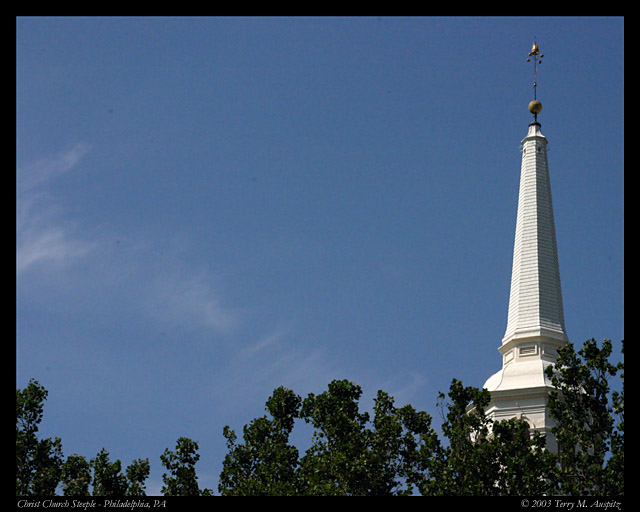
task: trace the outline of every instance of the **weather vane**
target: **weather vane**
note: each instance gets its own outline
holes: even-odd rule
[[[530,62],[532,57],[534,62],[534,80],[533,84],[534,94],[534,100],[529,103],[529,110],[534,116],[534,121],[537,122],[537,115],[542,109],[542,104],[537,99],[537,70],[538,64],[540,64],[544,55],[540,54],[539,48],[537,44],[534,39],[533,45],[529,54],[529,58],[525,61]]]

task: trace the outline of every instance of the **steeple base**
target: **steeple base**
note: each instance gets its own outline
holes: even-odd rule
[[[488,416],[495,421],[517,418],[525,419],[533,430],[543,433],[546,438],[546,446],[549,451],[557,452],[557,443],[551,431],[555,423],[547,407],[549,393],[555,389],[545,372],[549,366],[555,364],[558,349],[567,342],[566,335],[554,332],[552,336],[531,332],[529,336],[512,337],[499,348],[503,361],[503,367],[486,381],[483,387],[491,393],[491,401],[487,411]]]
[[[548,408],[549,393],[554,387],[542,386],[505,390],[498,390],[491,392],[492,400],[486,411],[488,416],[494,421],[508,420],[512,418],[523,419],[527,422],[532,430],[542,433],[546,439],[545,449],[554,453],[558,453],[558,445],[552,430],[556,423]]]

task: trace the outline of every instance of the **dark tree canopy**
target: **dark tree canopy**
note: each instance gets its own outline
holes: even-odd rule
[[[589,339],[577,353],[571,343],[560,349],[557,362],[546,370],[556,390],[550,394],[549,407],[558,424],[552,429],[560,447],[559,455],[544,449],[545,437],[531,430],[525,420],[492,421],[485,411],[490,402],[490,393],[453,379],[447,394],[440,393],[438,402],[442,413],[441,435],[432,427],[432,416],[409,405],[396,406],[393,397],[379,390],[370,412],[361,409],[362,388],[347,380],[333,380],[324,392],[303,398],[281,386],[266,400],[266,414],[244,426],[241,439],[228,425],[222,430],[228,447],[218,485],[220,495],[253,496],[331,495],[342,496],[457,495],[487,496],[498,495],[620,496],[624,494],[624,362],[612,362],[612,343],[606,339],[601,345]],[[76,453],[64,458],[61,439],[37,437],[48,391],[33,378],[23,390],[16,389],[16,494],[20,496],[63,494],[67,496],[144,496],[150,469],[149,459],[136,459],[124,471],[120,460],[113,461],[104,447],[92,460]],[[159,457],[164,468],[162,493],[166,496],[211,496],[213,491],[199,486],[195,466],[199,459],[197,442],[182,436],[173,451],[168,449]],[[303,453],[291,441],[292,431],[303,421],[313,432]]]
[[[614,365],[611,361],[612,343],[605,339],[601,346],[592,338],[576,353],[573,345],[569,344],[559,350],[559,357],[555,366],[547,369],[556,391],[551,394],[549,406],[559,425],[554,431],[560,448],[558,475],[558,485],[561,493],[571,495],[624,495],[624,365],[623,360]],[[621,379],[621,389],[612,391],[611,386],[612,378],[619,374]]]
[[[530,429],[525,420],[492,421],[484,412],[490,401],[490,393],[453,380],[447,395],[440,393],[439,402],[443,413],[442,440],[432,427],[432,419],[425,411],[417,411],[409,405],[397,409],[389,395],[380,390],[374,402],[373,416],[360,410],[359,402],[362,392],[359,386],[346,380],[331,382],[324,393],[301,398],[288,389],[278,388],[267,402],[267,415],[256,419],[244,428],[243,443],[229,427],[223,429],[229,451],[224,461],[218,489],[222,495],[401,495],[419,493],[423,495],[622,495],[624,490],[624,396],[623,363],[611,364],[612,343],[605,339],[600,348],[594,340],[588,340],[577,354],[570,343],[560,351],[557,363],[549,368],[549,375],[558,390],[550,397],[549,408],[559,423],[553,430],[561,447],[560,455],[545,450],[545,436]],[[314,428],[309,448],[302,454],[288,442],[296,420],[310,424]],[[618,373],[622,378],[622,388],[611,393],[610,382]]]
[[[200,457],[198,453],[198,444],[190,439],[185,437],[181,437],[177,441],[175,452],[166,449],[163,455],[160,456],[163,466],[170,472],[170,475],[164,474],[163,479],[164,484],[162,491],[165,496],[206,496],[211,495],[211,490],[207,489],[200,489],[198,483],[196,474],[195,465]]]
[[[16,495],[50,495],[54,493],[60,479],[63,460],[61,440],[57,438],[38,439],[37,435],[40,423],[43,417],[44,403],[48,395],[44,386],[32,379],[24,390],[17,390],[16,395]]]

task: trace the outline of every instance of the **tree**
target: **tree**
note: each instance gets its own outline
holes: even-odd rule
[[[198,453],[198,443],[185,437],[180,437],[177,441],[175,453],[168,449],[160,456],[162,463],[172,476],[163,473],[163,480],[164,484],[162,491],[165,496],[207,496],[213,494],[210,489],[200,489],[198,485],[195,466],[200,457]]]
[[[146,494],[145,482],[149,475],[150,469],[149,459],[136,459],[126,468],[126,476],[128,484],[127,489],[127,496],[145,496]]]
[[[327,391],[317,396],[312,393],[303,401],[291,391],[281,387],[277,389],[267,402],[266,408],[272,419],[264,416],[253,421],[244,428],[244,443],[238,445],[236,433],[225,426],[224,433],[230,450],[224,461],[219,488],[222,495],[396,495],[409,493],[424,471],[436,435],[430,425],[431,418],[425,413],[415,411],[410,405],[397,410],[388,394],[381,391],[376,398],[373,423],[368,413],[359,411],[359,402],[362,392],[360,387],[346,380],[331,382]],[[300,459],[297,449],[289,444],[289,436],[293,428],[295,419],[303,419],[315,428],[311,445]]]
[[[313,443],[303,458],[301,471],[306,494],[317,495],[366,495],[367,490],[378,490],[373,481],[373,467],[368,464],[371,458],[369,453],[371,433],[365,429],[370,415],[359,411],[358,402],[362,392],[360,387],[348,381],[332,381],[327,391],[317,396],[310,394],[304,402],[302,414],[306,421],[312,424],[316,429],[313,438]]]
[[[43,415],[44,403],[48,395],[47,391],[37,380],[31,379],[24,390],[16,389],[16,495],[22,496],[33,495],[54,495],[61,475],[63,459],[61,442],[59,438],[37,439],[37,434]]]
[[[304,399],[284,387],[277,388],[266,403],[267,414],[244,426],[242,443],[228,425],[223,429],[229,451],[224,460],[218,488],[221,495],[313,495],[376,496],[409,495],[417,491],[424,495],[624,495],[624,362],[611,363],[612,343],[605,339],[601,346],[589,339],[577,353],[571,343],[559,349],[557,361],[546,370],[555,390],[550,394],[549,408],[557,423],[553,430],[561,450],[557,455],[544,450],[545,436],[532,431],[524,420],[493,421],[484,411],[490,402],[490,393],[453,380],[447,394],[438,394],[443,417],[441,440],[435,432],[430,415],[411,406],[396,407],[393,398],[382,390],[377,392],[372,413],[360,411],[361,387],[347,380],[333,380],[321,395],[310,394]],[[60,482],[64,495],[143,496],[149,472],[149,459],[134,460],[123,473],[120,460],[112,462],[104,447],[91,461],[76,453],[64,460],[60,438],[39,439],[37,435],[48,391],[33,378],[24,390],[16,389],[16,495],[54,495]],[[166,450],[160,458],[168,473],[163,474],[163,493],[168,496],[211,496],[212,490],[199,488],[195,467],[199,459],[197,442],[181,436],[174,451]],[[305,422],[313,428],[309,446],[303,454],[289,441],[296,423]],[[620,388],[611,380],[620,375]]]
[[[91,481],[91,466],[84,456],[75,454],[68,456],[62,467],[62,491],[65,496],[89,496],[89,488]]]
[[[622,391],[611,392],[611,379],[625,368],[622,361],[616,365],[610,362],[612,342],[605,339],[600,348],[595,340],[591,338],[577,353],[572,343],[559,349],[557,363],[547,369],[547,374],[557,390],[550,395],[549,407],[558,424],[553,430],[559,445],[559,492],[568,495],[623,495],[624,489],[624,382],[622,373]]]
[[[92,461],[87,461],[85,457],[76,454],[69,456],[62,466],[62,491],[65,496],[87,496],[91,495],[98,496],[145,496],[145,480],[149,477],[150,467],[148,459],[142,459],[134,460],[126,469],[125,473],[122,473],[120,459],[112,463],[109,459],[109,453],[103,448]],[[90,493],[90,483],[92,483],[92,493]]]
[[[124,495],[144,495],[144,482],[149,474],[149,459],[137,459],[126,469],[126,474],[121,474],[121,461],[110,462],[108,452],[103,448],[91,462],[83,456],[74,454],[64,459],[61,440],[57,438],[38,439],[36,435],[43,417],[44,407],[48,392],[38,381],[31,379],[23,390],[17,389],[16,396],[16,494],[22,496],[33,495],[54,496],[59,483],[65,496],[89,496],[91,484],[93,495],[109,496]]]
[[[310,394],[303,402],[301,416],[315,427],[314,442],[300,462],[300,471],[304,494],[317,495],[384,496],[410,494],[426,469],[437,437],[431,426],[431,417],[423,412],[418,412],[410,405],[397,409],[390,395],[380,390],[375,400],[373,422],[367,412],[360,412],[358,404],[362,393],[361,387],[346,380],[331,382],[327,391],[317,396]]]
[[[91,462],[94,471],[93,482],[93,496],[125,496],[127,488],[127,483],[125,475],[121,473],[121,463],[119,459],[112,463],[109,460],[109,453],[103,448]]]
[[[423,495],[533,495],[546,493],[554,465],[553,455],[544,451],[544,437],[538,434],[531,435],[528,424],[524,420],[492,421],[484,412],[490,401],[490,392],[473,387],[465,387],[460,381],[453,379],[448,395],[439,394],[439,404],[443,411],[443,433],[448,442],[438,444],[435,451],[430,475],[419,488]]]
[[[488,391],[462,385],[461,381],[453,380],[448,395],[440,393],[440,402],[444,415],[442,428],[445,439],[440,440],[431,425],[431,416],[408,405],[397,408],[388,393],[379,391],[374,402],[373,417],[358,407],[362,392],[358,385],[343,380],[331,382],[326,391],[317,396],[313,394],[302,400],[290,390],[278,388],[266,403],[267,415],[254,420],[244,428],[243,443],[238,442],[236,434],[228,426],[223,430],[230,450],[224,460],[219,489],[222,495],[313,495],[376,496],[409,495],[417,491],[424,495],[538,495],[551,493],[555,488],[556,456],[544,449],[545,436],[531,432],[525,420],[492,421],[484,412],[491,398]],[[296,420],[304,420],[314,428],[310,445],[301,458],[289,439]]]
[[[449,442],[447,447],[439,444],[435,452],[431,478],[424,482],[421,488],[422,495],[451,495],[455,494],[470,495],[488,494],[485,488],[488,482],[491,486],[493,479],[485,480],[489,473],[480,459],[481,453],[479,448],[485,441],[489,433],[489,421],[483,410],[489,404],[490,396],[486,390],[463,386],[462,382],[454,379],[450,387],[448,397],[441,392],[439,394],[439,405],[443,413],[442,431]]]
[[[613,411],[618,421],[612,434],[611,443],[611,455],[607,465],[607,481],[612,482],[617,486],[612,489],[612,494],[624,495],[624,361],[620,361],[617,366],[617,370],[620,372],[621,386],[621,390],[612,392],[612,403]],[[624,356],[624,341],[623,339],[621,352]]]
[[[494,471],[495,484],[491,490],[490,494],[507,496],[538,495],[548,495],[553,493],[556,479],[556,455],[544,449],[546,440],[543,434],[530,430],[530,426],[525,420],[517,419],[510,419],[501,421],[493,422],[491,435],[481,447],[486,453],[485,457],[492,463],[491,467]]]
[[[222,433],[226,439],[229,452],[225,457],[218,487],[219,492],[223,495],[250,495],[254,496],[269,495],[294,495],[298,493],[297,471],[299,463],[297,449],[289,444],[289,436],[293,428],[295,419],[299,417],[301,399],[291,391],[283,387],[278,387],[267,401],[266,408],[272,418],[265,416],[257,418],[244,428],[244,444],[236,444],[237,436],[227,425]]]

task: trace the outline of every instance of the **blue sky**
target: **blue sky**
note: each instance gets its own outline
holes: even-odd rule
[[[499,347],[506,325],[521,153],[518,148],[531,119],[526,106],[532,98],[533,64],[524,62],[535,37],[545,55],[538,74],[539,120],[547,140],[567,332],[571,341],[623,339],[624,29],[623,18],[445,18],[17,18],[17,387],[36,377],[49,391],[42,434],[62,437],[64,453],[93,457],[103,446],[124,464],[148,456],[153,466],[147,489],[153,494],[162,487],[159,455],[182,435],[200,442],[199,483],[215,490],[226,448],[221,431],[226,423],[237,431],[262,413],[271,390],[283,384],[303,396],[323,391],[332,379],[347,378],[363,386],[363,408],[370,408],[378,388],[437,417],[436,398],[454,378],[478,387],[500,367]]]

